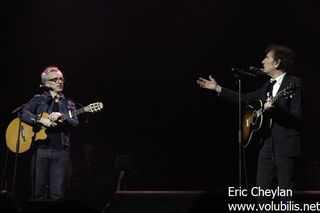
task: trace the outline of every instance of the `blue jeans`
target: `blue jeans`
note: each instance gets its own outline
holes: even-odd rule
[[[57,150],[49,148],[50,149],[42,149],[38,148],[34,153],[32,157],[31,163],[32,173],[33,199],[40,200],[51,199],[56,200],[60,200],[64,198],[65,187],[66,181],[66,176],[69,166],[70,161],[69,150]],[[49,188],[46,187],[49,186]]]

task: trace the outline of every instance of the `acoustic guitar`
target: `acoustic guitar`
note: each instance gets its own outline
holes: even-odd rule
[[[7,128],[6,133],[6,142],[7,146],[12,152],[17,153],[23,153],[30,149],[32,143],[40,140],[44,140],[48,137],[45,131],[46,127],[42,126],[38,129],[28,124],[21,121],[20,118],[16,118],[11,121]],[[74,117],[83,113],[88,112],[92,113],[100,111],[103,107],[103,102],[95,102],[97,103],[92,103],[82,108],[74,110],[62,115],[59,119],[59,122],[62,122],[72,117]],[[46,113],[41,113],[38,118],[48,118],[50,114]],[[18,142],[19,137],[19,147],[17,146]]]
[[[272,127],[272,119],[270,118],[266,118],[266,116],[264,116],[265,111],[264,106],[264,104],[262,100],[258,100],[254,105],[248,105],[245,107],[245,111],[243,116],[242,125],[242,144],[243,148],[246,148],[251,142],[255,138],[261,136],[264,132]],[[291,98],[292,98],[294,94],[293,92],[297,87],[296,85],[292,83],[286,88],[277,93],[275,97],[272,98],[268,101],[272,104],[274,104],[280,97]]]

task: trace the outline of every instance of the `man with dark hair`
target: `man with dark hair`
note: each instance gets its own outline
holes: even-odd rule
[[[73,102],[65,98],[62,92],[64,87],[65,80],[61,71],[55,66],[49,66],[42,72],[41,77],[42,87],[46,88],[49,91],[37,96],[24,106],[21,117],[22,121],[31,125],[37,128],[46,128],[47,139],[35,142],[35,150],[32,157],[32,165],[33,199],[40,200],[48,199],[59,200],[63,199],[64,196],[67,172],[69,168],[70,159],[69,152],[70,143],[69,138],[69,129],[78,125],[78,121],[77,117],[72,116],[71,111],[75,110],[75,106]],[[61,119],[62,115],[69,115],[67,119],[62,122]],[[48,114],[48,116],[43,116],[44,112]]]
[[[273,52],[273,56],[276,60],[280,60],[280,62],[278,68],[279,69],[283,69],[286,73],[290,72],[292,67],[294,64],[294,58],[295,56],[292,50],[287,47],[282,45],[277,45],[273,44],[269,46],[266,49],[265,53],[267,54],[272,51]]]
[[[297,156],[299,156],[301,151],[301,139],[300,135],[302,124],[303,115],[302,92],[302,83],[300,79],[288,73],[293,63],[293,52],[288,47],[281,45],[272,45],[266,48],[266,56],[262,62],[263,66],[263,72],[271,77],[261,88],[253,92],[247,93],[242,95],[243,104],[248,104],[254,101],[261,100],[264,112],[264,116],[272,119],[272,126],[261,135],[260,139],[256,183],[262,189],[273,189],[277,187],[281,189],[287,189],[291,190],[295,187],[294,176],[294,168]],[[238,103],[238,93],[229,89],[220,86],[210,74],[209,79],[199,78],[197,81],[200,87],[218,92],[219,97]],[[288,98],[281,97],[275,102],[271,101],[276,94],[284,89],[289,87],[289,85],[294,85],[294,94]],[[270,197],[265,196],[261,196],[257,199],[259,203],[265,203],[270,201]],[[283,202],[290,200],[290,196],[279,196]]]

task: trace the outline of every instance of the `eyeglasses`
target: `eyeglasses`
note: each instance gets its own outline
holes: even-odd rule
[[[67,79],[61,77],[59,78],[55,78],[49,79],[46,81],[51,81],[57,83],[58,81],[59,80],[63,82],[67,81],[65,80]]]

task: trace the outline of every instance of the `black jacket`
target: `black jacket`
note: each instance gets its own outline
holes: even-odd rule
[[[35,121],[40,113],[45,112],[49,114],[51,113],[52,109],[52,104],[51,104],[53,100],[49,92],[46,92],[40,95],[37,95],[29,102],[23,108],[21,117],[22,121],[31,125],[34,126],[39,125],[34,122]],[[75,117],[67,119],[64,123],[64,127],[62,130],[61,135],[61,139],[64,146],[70,147],[69,132],[70,127],[76,127],[78,124],[78,118],[76,117]],[[67,99],[62,96],[60,101],[59,102],[59,107],[61,114],[65,114],[76,109],[74,103],[70,100]]]
[[[301,131],[303,119],[303,86],[300,78],[287,74],[284,77],[280,87],[278,91],[279,92],[286,88],[291,84],[295,85],[292,98],[280,97],[274,104],[275,108],[268,114],[273,120],[273,124],[271,128],[271,135],[274,141],[274,148],[279,151],[282,155],[287,156],[295,156],[300,155],[301,149]],[[242,104],[249,104],[254,101],[261,100],[265,103],[266,99],[267,88],[270,81],[268,81],[260,88],[253,92],[242,94]],[[219,96],[223,98],[234,102],[238,102],[238,93],[226,88],[222,88]]]

